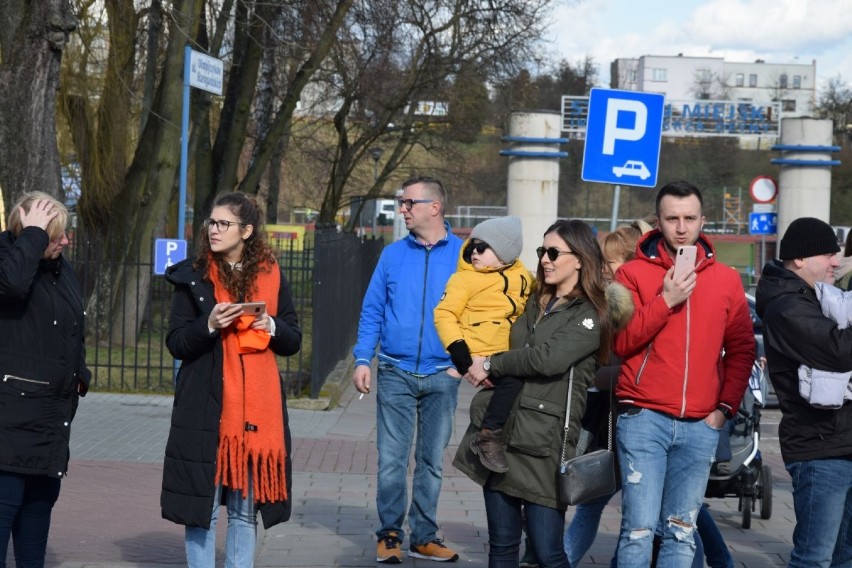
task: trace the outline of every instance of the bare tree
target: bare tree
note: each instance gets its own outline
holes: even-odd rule
[[[819,93],[816,108],[819,117],[832,119],[835,136],[846,146],[852,139],[852,90],[840,75],[830,79],[826,85]]]
[[[521,61],[530,60],[532,43],[541,36],[549,3],[545,0],[518,2],[514,0],[409,0],[405,2],[375,0],[353,6],[340,40],[334,47],[329,63],[321,72],[327,100],[335,101],[336,107],[331,118],[336,139],[331,151],[325,158],[329,171],[320,213],[320,221],[332,221],[345,196],[358,190],[369,197],[379,195],[385,182],[404,160],[410,158],[413,147],[420,147],[433,155],[448,151],[449,129],[439,127],[453,120],[453,110],[439,116],[425,112],[449,101],[461,72],[471,70],[484,81],[494,81],[514,72]],[[384,148],[383,164],[375,180],[365,174],[364,164],[371,164],[369,149],[378,145]],[[410,163],[415,172],[419,165]]]

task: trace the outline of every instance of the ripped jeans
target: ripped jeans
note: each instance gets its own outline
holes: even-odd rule
[[[653,536],[657,526],[662,530],[662,541],[657,564],[657,568],[690,568],[695,550],[694,527],[703,499],[720,432],[701,420],[681,420],[647,409],[633,408],[619,415],[616,428],[617,449],[621,469],[623,514],[617,554],[619,568],[648,567],[651,561]]]

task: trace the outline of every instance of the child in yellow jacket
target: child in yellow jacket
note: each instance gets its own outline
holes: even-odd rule
[[[469,240],[463,246],[456,273],[449,280],[444,293],[434,311],[435,324],[440,338],[450,355],[454,365],[461,374],[466,374],[472,362],[471,355],[487,356],[508,350],[511,325],[523,311],[530,292],[532,277],[518,258],[523,248],[521,219],[513,215],[486,220],[474,227]],[[514,402],[524,383],[517,377],[491,378],[495,389],[480,430],[470,446],[487,469],[501,473],[508,470],[502,443],[502,429]]]

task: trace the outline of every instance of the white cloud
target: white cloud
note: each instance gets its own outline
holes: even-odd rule
[[[568,5],[562,4],[555,9],[551,32],[554,49],[558,57],[577,62],[590,54],[600,67],[602,84],[608,82],[610,61],[620,57],[638,57],[642,55],[675,55],[723,57],[730,61],[753,61],[759,58],[771,63],[809,62],[816,60],[819,81],[839,75],[852,84],[852,11],[849,0],[681,0],[676,3],[666,0],[582,0]]]

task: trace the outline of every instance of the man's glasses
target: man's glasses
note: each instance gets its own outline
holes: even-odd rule
[[[479,241],[471,244],[471,253],[475,252],[481,255],[491,247],[485,242]]]
[[[215,226],[218,232],[225,232],[233,225],[237,225],[244,226],[244,223],[222,220],[217,220],[210,218],[208,218],[203,221],[203,225],[208,231]]]
[[[551,262],[555,262],[557,258],[561,255],[567,255],[576,254],[572,251],[561,251],[554,247],[545,248],[543,247],[538,247],[536,251],[538,258],[541,259],[546,253],[548,258]]]
[[[400,199],[397,201],[399,207],[407,210],[411,210],[414,204],[421,203],[430,203],[435,200],[429,199]]]

